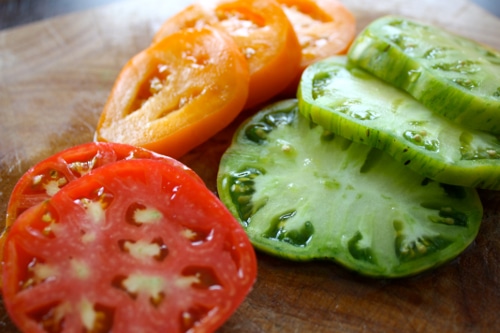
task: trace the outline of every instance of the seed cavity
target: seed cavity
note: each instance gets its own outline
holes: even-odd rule
[[[259,124],[254,124],[249,126],[245,128],[245,136],[250,140],[258,144],[262,144],[266,142],[268,133],[272,132],[272,127],[268,125],[264,124],[261,124],[257,123]]]
[[[440,251],[449,246],[453,242],[438,235],[434,236],[422,235],[412,238],[405,233],[404,223],[400,221],[394,221],[393,224],[396,234],[395,241],[395,248],[397,256],[401,262],[407,262],[412,261],[424,256]]]
[[[460,151],[462,160],[481,160],[500,159],[500,150],[492,147],[473,147],[472,144],[467,144],[463,143],[460,147]]]
[[[248,47],[243,49],[243,53],[246,59],[249,59],[254,56],[257,52],[255,49]]]
[[[500,96],[500,88],[499,86],[493,94],[493,97],[499,98]]]
[[[428,132],[424,130],[417,131],[413,130],[408,130],[403,133],[404,139],[419,147],[421,147],[428,151],[434,152],[438,152],[440,144],[438,140],[431,138]]]
[[[211,290],[222,289],[222,284],[213,269],[209,267],[195,266],[188,266],[181,271],[182,276],[183,277],[177,280],[176,285],[183,287],[191,287],[197,289],[204,289]]]
[[[133,98],[133,104],[129,108],[125,115],[130,114],[138,110],[152,97],[160,92],[164,87],[169,84],[169,80],[171,73],[169,69],[168,65],[162,64],[158,64],[155,69],[145,81],[143,81],[138,90],[135,98]]]
[[[425,52],[423,57],[430,60],[433,59],[438,59],[446,57],[447,53],[447,51],[451,50],[450,48],[446,47],[435,47],[430,49]]]
[[[237,208],[239,218],[244,227],[248,227],[251,217],[261,206],[252,201],[252,197],[255,191],[255,178],[264,174],[261,170],[254,168],[250,168],[237,172],[232,173],[224,180],[230,188],[231,199]]]
[[[79,308],[80,307],[81,320],[84,327],[84,333],[107,333],[112,331],[112,329],[114,318],[114,309],[110,307],[105,306],[101,304],[92,304],[89,300],[85,299],[80,302]]]
[[[32,179],[32,187],[29,189],[34,193],[44,193],[48,196],[51,197],[57,193],[60,189],[68,183],[68,181],[64,174],[54,169],[50,169],[44,173],[36,175]]]
[[[266,25],[265,18],[255,12],[238,10],[237,8],[233,8],[229,5],[222,5],[217,8],[215,13],[220,25],[233,36],[242,37],[248,37]]]
[[[245,137],[250,140],[260,145],[266,143],[268,134],[273,130],[279,127],[288,125],[292,123],[294,115],[293,109],[289,111],[278,111],[267,114],[261,119],[257,123],[250,125],[245,128]]]
[[[203,320],[210,312],[210,308],[205,306],[199,305],[194,305],[189,308],[181,313],[179,320],[181,325],[181,331],[185,333],[192,331],[194,327],[200,324]]]
[[[144,260],[149,258],[158,261],[163,261],[168,255],[168,249],[166,245],[161,238],[157,237],[151,241],[139,240],[140,241],[127,240],[122,240],[118,241],[118,245],[121,251],[125,252],[129,254],[136,259],[140,260]]]
[[[156,115],[156,119],[161,119],[165,118],[174,112],[180,110],[189,104],[202,95],[206,93],[206,88],[194,88],[190,90],[192,91],[188,91],[183,95],[178,97],[177,101],[173,107],[164,109]]]
[[[127,208],[125,219],[127,223],[140,227],[139,226],[150,224],[155,224],[160,222],[163,218],[163,214],[158,210],[154,208],[148,207],[140,203],[133,203]]]
[[[89,278],[91,274],[91,270],[90,268],[85,261],[81,260],[73,259],[70,260],[70,262],[71,268],[74,276],[78,278],[78,279],[85,280]]]
[[[58,219],[57,212],[50,207],[48,203],[45,208],[46,208],[46,212],[42,214],[41,218],[41,222],[42,222],[40,226],[42,235],[49,238],[55,238],[58,226]]]
[[[402,51],[406,53],[413,52],[414,49],[418,47],[419,43],[419,41],[411,37],[401,33],[394,33],[396,34],[389,35],[388,38],[391,42],[397,45]]]
[[[314,100],[319,99],[319,98],[329,94],[331,89],[328,89],[334,79],[336,72],[332,72],[328,71],[330,72],[321,72],[316,74],[312,81],[312,96]]]
[[[69,304],[62,302],[53,302],[45,305],[29,312],[28,317],[39,324],[44,331],[48,333],[60,333],[63,331],[65,318],[66,314],[71,310]]]
[[[267,238],[288,243],[295,246],[299,247],[303,247],[307,246],[312,239],[314,233],[314,229],[313,225],[310,221],[306,221],[302,224],[300,228],[296,229],[287,229],[287,223],[291,218],[295,217],[297,212],[294,210],[292,211],[286,212],[276,217],[271,220],[270,227],[266,231],[263,236]]]
[[[88,232],[82,231],[81,242],[84,244],[90,244],[94,242],[97,238],[97,234],[94,232]]]
[[[48,196],[52,196],[56,194],[63,186],[67,184],[67,179],[65,178],[58,178],[60,179],[50,181],[44,185],[45,190]]]
[[[182,230],[181,235],[190,241],[192,245],[196,246],[201,245],[211,240],[212,240],[214,231],[213,229],[207,230],[202,230],[200,229],[194,230],[190,228],[186,228]]]
[[[74,200],[75,204],[79,205],[85,209],[89,221],[96,225],[104,223],[105,219],[105,212],[108,207],[111,203],[113,199],[113,194],[107,193],[105,189],[102,187],[92,192],[88,198],[82,198]]]
[[[137,299],[139,295],[143,295],[148,298],[151,304],[155,307],[159,306],[166,296],[165,291],[165,281],[163,277],[159,276],[148,276],[137,274],[133,274],[128,276],[122,275],[116,276],[112,281],[112,286],[125,292],[133,299]]]
[[[358,120],[366,121],[369,120],[374,120],[380,117],[379,113],[373,110],[368,106],[357,99],[348,99],[340,105],[335,106],[331,106],[335,112],[344,114]]]
[[[42,283],[52,281],[58,278],[59,274],[59,270],[54,266],[46,263],[38,258],[34,257],[27,266],[26,278],[21,283],[22,289],[26,289],[34,287]]]
[[[80,161],[69,163],[68,166],[69,168],[76,177],[82,177],[82,176],[87,174],[94,169],[95,165],[96,165],[98,160],[99,154],[95,155],[91,160],[84,161]]]
[[[328,43],[332,37],[327,34],[311,33],[307,33],[309,27],[332,21],[333,20],[321,11],[310,10],[307,6],[300,6],[300,4],[294,5],[290,5],[282,4],[281,6],[287,17],[291,22],[300,23],[300,25],[295,25],[296,31],[304,31],[304,33],[298,34],[300,44],[304,53],[308,54],[312,53],[310,49],[320,47]]]
[[[479,83],[476,81],[469,78],[454,78],[456,79],[452,79],[452,81],[466,89],[471,90],[474,88],[479,87]]]
[[[358,231],[348,242],[347,246],[350,254],[354,258],[358,260],[364,261],[369,263],[376,264],[376,260],[372,248],[365,241],[362,234]]]
[[[433,65],[432,68],[435,69],[448,72],[453,72],[463,74],[472,74],[480,71],[481,69],[479,62],[470,60],[457,60],[457,61],[445,63],[443,62]]]
[[[468,218],[466,214],[452,207],[447,206],[441,207],[437,207],[432,204],[422,204],[423,207],[430,209],[435,210],[437,214],[429,215],[428,218],[431,222],[439,224],[450,225],[462,227],[468,227]]]

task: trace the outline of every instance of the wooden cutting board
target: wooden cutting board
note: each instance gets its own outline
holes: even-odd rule
[[[492,332],[500,329],[500,195],[492,191],[480,191],[485,209],[484,221],[478,239],[457,259],[441,268],[416,277],[391,281],[369,279],[357,276],[330,262],[295,263],[258,254],[259,268],[258,280],[253,290],[243,304],[219,332]],[[16,181],[28,167],[55,152],[67,147],[92,140],[97,119],[118,72],[127,60],[150,43],[151,37],[165,19],[192,1],[136,0],[60,17],[21,27],[0,32],[0,215],[4,216],[9,195]],[[465,0],[434,1],[430,0],[343,0],[356,16],[359,30],[376,17],[392,13],[424,20],[500,49],[500,20]],[[181,160],[201,174],[211,189],[215,191],[215,176],[219,157],[227,145],[235,126],[230,127],[186,156]],[[0,304],[0,331],[7,333],[17,332]]]

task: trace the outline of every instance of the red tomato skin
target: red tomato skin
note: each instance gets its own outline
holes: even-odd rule
[[[50,174],[55,175],[53,181],[58,182],[61,188],[65,186],[72,181],[100,167],[120,160],[139,159],[157,159],[177,166],[201,182],[204,182],[195,172],[180,162],[172,158],[143,148],[121,143],[103,142],[88,142],[65,149],[50,156],[39,162],[26,171],[17,182],[12,191],[8,202],[6,216],[5,227],[0,236],[0,262],[3,257],[3,246],[9,228],[23,211],[32,206],[52,197],[42,185],[43,178],[37,186],[35,179],[41,177],[49,178]]]
[[[205,185],[175,165],[156,160],[125,160],[108,164],[70,183],[48,200],[30,208],[19,216],[7,236],[4,258],[5,266],[2,273],[4,300],[9,315],[22,332],[45,332],[39,321],[41,317],[47,326],[60,307],[51,308],[52,304],[64,304],[63,310],[72,309],[65,317],[62,325],[71,332],[82,332],[81,300],[88,300],[97,309],[103,308],[112,323],[109,331],[123,332],[212,332],[222,325],[243,301],[251,289],[256,277],[256,258],[255,253],[243,229],[221,202]],[[158,236],[165,242],[168,253],[165,260],[137,260],[127,251],[118,251],[116,245],[123,239],[131,242],[148,241]],[[139,290],[135,296],[115,278],[124,275],[131,277],[135,274],[140,277],[156,276],[167,286],[157,306],[152,307],[146,293]],[[128,222],[126,209],[137,202],[161,211],[158,225],[146,223],[139,226]],[[105,217],[102,224],[94,221],[95,215],[83,210],[81,203],[89,199],[104,205]],[[43,280],[33,282],[29,277],[30,272],[37,271],[44,277],[52,268],[56,273]],[[85,274],[87,269],[74,269],[73,261],[87,264],[90,275]],[[47,231],[47,212],[54,219],[54,228]],[[205,277],[198,282],[192,282],[193,270]],[[189,311],[188,319],[180,320],[183,311]],[[82,239],[91,240],[92,244],[83,243]],[[49,314],[38,313],[40,307]],[[148,318],[144,322],[137,318]]]
[[[8,203],[6,227],[10,226],[25,207],[20,206],[22,200],[21,198],[25,193],[33,191],[34,177],[50,172],[58,172],[67,181],[62,186],[99,167],[117,161],[122,160],[142,158],[164,160],[165,162],[175,164],[184,169],[194,177],[198,177],[196,173],[180,162],[170,157],[143,148],[121,143],[105,142],[88,142],[76,146],[70,147],[54,154],[39,162],[26,171],[16,184],[12,192]],[[28,200],[27,204],[34,203],[38,203],[51,197],[45,193],[37,192],[37,198]],[[71,168],[70,164],[75,164],[79,163],[83,166],[90,166],[89,170],[83,170],[81,174]],[[201,178],[198,179],[202,182]]]

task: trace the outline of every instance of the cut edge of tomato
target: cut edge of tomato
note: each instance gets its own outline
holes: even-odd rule
[[[247,63],[234,41],[228,34],[217,28],[205,26],[199,29],[186,29],[167,36],[159,42],[140,52],[125,65],[117,80],[103,111],[96,130],[95,140],[106,142],[123,142],[142,147],[176,158],[180,157],[224,128],[236,118],[247,101],[249,76]],[[218,64],[207,60],[202,64],[191,68],[187,67],[173,79],[179,87],[162,87],[159,92],[150,98],[152,104],[145,103],[137,110],[127,115],[127,111],[137,98],[140,84],[135,83],[148,80],[152,71],[147,67],[156,66],[157,58],[163,56],[173,62],[186,56],[188,44],[185,39],[195,39],[189,42],[192,48],[203,57],[217,57]],[[192,76],[196,70],[198,80],[208,80],[207,86],[198,81],[194,87],[187,87],[184,77],[190,72]],[[202,44],[211,44],[214,50],[204,50]],[[222,73],[226,76],[220,84],[215,81]],[[193,103],[198,104],[194,107],[189,106]],[[176,65],[170,63],[165,66]]]
[[[56,171],[61,173],[65,180],[61,187],[64,187],[72,181],[79,178],[77,173],[81,176],[92,172],[96,169],[103,166],[120,160],[133,159],[155,159],[160,160],[178,167],[195,179],[204,184],[204,181],[191,169],[181,162],[167,156],[143,148],[121,143],[95,142],[87,142],[79,145],[67,148],[52,155],[42,160],[28,169],[17,181],[10,195],[8,202],[4,229],[0,234],[0,274],[2,270],[4,248],[5,240],[10,228],[22,211],[20,212],[19,201],[30,185],[34,183],[39,176]],[[40,202],[44,199],[48,199],[52,196],[47,193],[36,199]],[[82,168],[81,170],[73,170],[71,165],[76,164]],[[0,291],[3,282],[0,278]],[[59,182],[55,178],[53,182]]]
[[[187,27],[198,27],[207,25],[224,30],[233,38],[247,61],[250,73],[249,94],[244,109],[250,109],[266,101],[279,94],[295,77],[300,70],[300,45],[292,25],[289,21],[278,2],[274,0],[254,0],[250,1],[238,0],[216,0],[195,4],[187,7],[183,10],[165,21],[153,38],[153,44],[159,42],[168,35]],[[235,21],[246,21],[241,27]],[[267,52],[262,56],[261,51]]]
[[[49,200],[54,201],[63,199],[69,202],[75,202],[75,194],[83,189],[85,193],[94,186],[100,187],[109,178],[109,173],[113,174],[113,178],[131,177],[131,173],[149,174],[151,170],[159,170],[157,174],[167,178],[162,181],[168,184],[172,182],[187,182],[188,190],[197,193],[202,196],[194,201],[201,201],[206,203],[205,213],[215,209],[219,211],[216,215],[220,218],[225,220],[218,242],[224,242],[216,247],[220,253],[230,254],[231,260],[235,261],[237,274],[232,277],[223,274],[225,280],[233,286],[229,288],[228,300],[221,301],[223,305],[213,307],[223,312],[216,314],[211,310],[206,313],[207,317],[197,320],[202,325],[207,325],[212,329],[220,327],[235,312],[251,291],[256,280],[257,272],[257,261],[255,252],[245,232],[241,226],[215,194],[210,191],[205,185],[175,165],[166,164],[156,160],[136,159],[138,160],[123,160],[104,166],[93,173],[84,176],[74,181]],[[21,272],[17,269],[18,252],[15,240],[24,232],[30,232],[25,228],[30,228],[33,222],[32,218],[42,219],[44,211],[42,207],[48,202],[43,202],[30,208],[20,216],[19,223],[14,224],[8,236],[6,246],[7,269],[3,270],[2,275],[4,298],[13,300],[18,289],[13,285],[20,285],[15,281],[9,280],[10,274],[14,274],[16,279]],[[25,327],[31,323],[21,322],[26,315],[12,315],[17,313],[7,305],[12,303],[6,302],[7,310],[18,327]],[[174,185],[173,190],[175,194],[172,198],[180,194]],[[144,186],[150,186],[147,180],[152,177],[148,175]],[[154,185],[164,189],[166,185]],[[204,248],[196,245],[192,248]],[[215,288],[215,294],[220,295]],[[191,328],[198,327],[196,323]],[[15,263],[10,262],[12,257]],[[192,303],[195,308],[197,303]],[[91,183],[90,187],[85,183]],[[183,192],[185,196],[188,192]],[[36,255],[27,253],[31,256]],[[44,283],[53,283],[49,281]]]

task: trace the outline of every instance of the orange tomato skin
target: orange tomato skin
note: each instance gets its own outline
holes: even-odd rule
[[[174,33],[136,55],[124,66],[117,79],[99,120],[95,137],[97,141],[107,141],[125,143],[145,148],[177,159],[227,126],[240,113],[248,97],[249,72],[246,61],[232,38],[223,31],[210,27],[199,29],[187,29]]]
[[[293,27],[277,2],[273,0],[211,0],[192,5],[165,21],[154,37],[153,43],[159,42],[163,38],[176,31],[189,27],[198,27],[209,25],[223,29],[232,36],[247,59],[250,73],[249,94],[245,108],[250,108],[267,101],[287,87],[297,75],[300,69],[301,55],[301,48]]]

